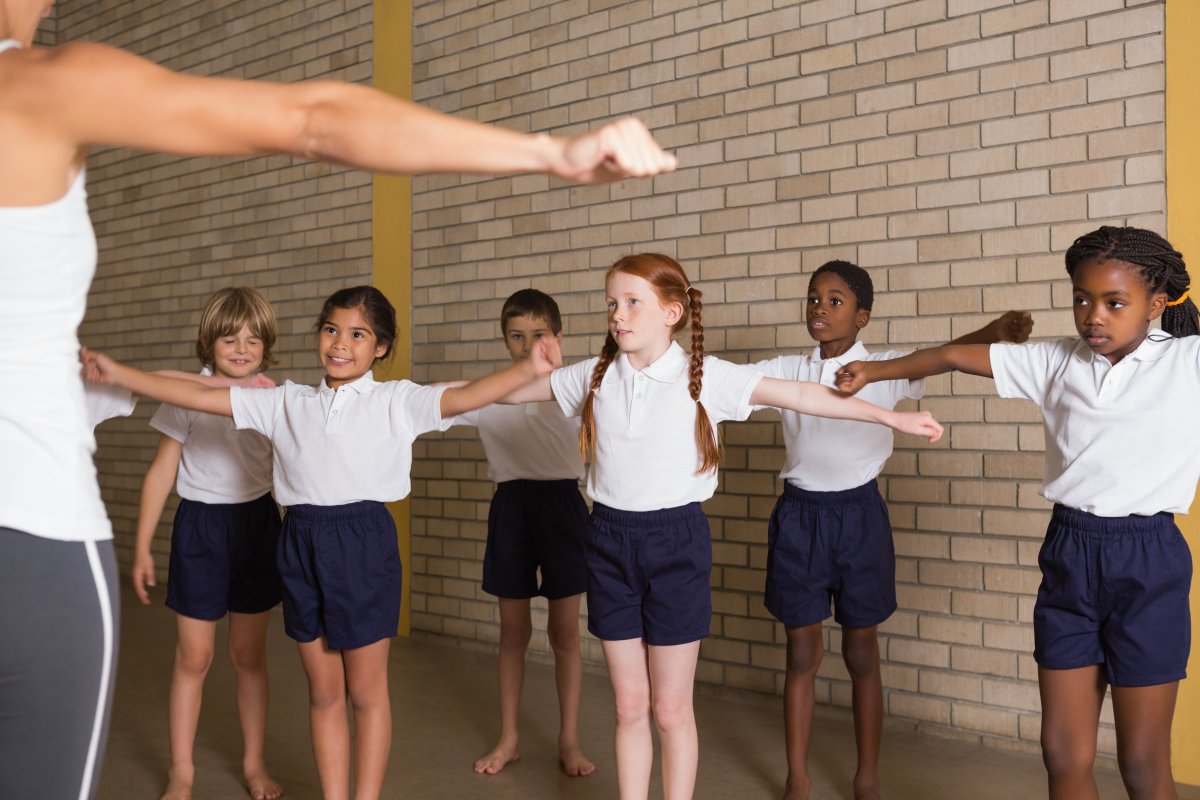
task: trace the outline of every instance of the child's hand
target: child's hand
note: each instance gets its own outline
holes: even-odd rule
[[[535,342],[528,359],[538,377],[548,375],[556,369],[562,367],[562,357],[558,337],[544,336]]]
[[[257,388],[268,389],[277,387],[276,382],[264,373],[256,373],[252,375],[236,381],[236,385],[248,388]]]
[[[131,576],[135,592],[143,605],[148,605],[150,601],[147,587],[156,587],[156,580],[153,556],[148,553],[136,554]]]
[[[116,384],[115,373],[120,364],[103,353],[85,348],[80,349],[80,359],[82,366],[82,373],[85,379],[90,382],[105,384]]]
[[[838,390],[851,395],[855,394],[871,381],[868,373],[869,367],[869,362],[855,361],[841,367],[835,375],[835,385]]]
[[[939,441],[943,433],[943,426],[935,420],[930,412],[925,411],[917,412],[896,412],[896,418],[892,426],[897,431],[925,437],[931,442]]]
[[[1023,311],[1010,310],[991,322],[988,326],[996,342],[1023,343],[1029,339],[1034,323],[1029,312]]]
[[[677,163],[675,157],[661,149],[643,123],[631,116],[611,122],[598,130],[565,141],[559,158],[553,167],[554,175],[583,183],[597,183],[618,180],[627,177],[645,177],[675,170]]]

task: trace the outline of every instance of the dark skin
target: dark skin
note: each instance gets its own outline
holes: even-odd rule
[[[1043,711],[1041,737],[1051,800],[1099,800],[1093,775],[1099,719],[1107,682],[1100,664],[1071,669],[1039,668],[1039,685]],[[1088,348],[1115,364],[1137,349],[1148,334],[1152,322],[1160,317],[1168,302],[1165,292],[1153,292],[1143,281],[1140,268],[1119,260],[1085,262],[1077,268],[1073,284],[1073,309],[1076,328]],[[1170,734],[1178,687],[1177,682],[1141,687],[1112,687],[1119,767],[1130,799],[1138,800],[1175,800],[1177,795],[1170,764]],[[894,361],[849,363],[838,372],[837,387],[852,394],[867,383],[882,380],[925,377],[954,370],[992,378],[993,374],[987,345],[950,345],[920,351]]]
[[[852,703],[858,759],[854,785],[855,800],[873,800],[880,797],[878,769],[883,711],[883,697],[877,627],[842,627],[842,656],[852,681]],[[815,678],[825,651],[821,622],[801,627],[787,627],[787,670],[785,678],[785,733],[789,771],[784,800],[802,800],[809,796],[811,780],[807,770],[807,755],[812,732]],[[822,359],[840,357],[853,346],[859,333],[870,321],[870,311],[859,307],[857,296],[844,279],[832,272],[817,273],[810,283],[805,320],[810,336],[819,344]],[[1010,311],[981,328],[954,341],[961,344],[1001,341],[1023,342],[1028,339],[1033,323],[1027,312]]]

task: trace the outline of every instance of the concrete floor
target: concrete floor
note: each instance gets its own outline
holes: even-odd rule
[[[426,642],[396,639],[390,657],[395,734],[384,797],[420,800],[463,799],[516,800],[616,798],[612,695],[604,675],[584,675],[581,739],[586,753],[599,767],[589,778],[567,778],[558,770],[555,744],[557,717],[552,670],[541,664],[529,665],[523,709],[522,760],[495,777],[475,776],[470,765],[492,745],[498,728],[493,655]],[[175,636],[174,615],[163,606],[143,607],[125,597],[118,687],[98,800],[155,800],[163,789],[169,764],[166,715],[167,693]],[[1046,796],[1043,770],[1038,758],[918,734],[900,720],[885,725],[881,771],[888,800],[1012,800]],[[695,702],[702,747],[696,798],[718,800],[780,797],[785,774],[779,698],[742,696],[734,699],[700,694]],[[273,694],[268,734],[268,764],[290,799],[307,800],[320,797],[308,734],[305,679],[293,644],[282,634],[282,618],[273,619],[269,642]],[[232,667],[219,656],[209,676],[197,743],[197,799],[245,797],[240,774],[240,736],[234,703]],[[842,710],[819,708],[811,760],[815,800],[849,799],[854,765],[852,725]],[[1125,798],[1118,775],[1113,770],[1096,771],[1102,798]],[[1181,787],[1181,800],[1200,800],[1200,787]],[[651,796],[662,796],[656,775]]]

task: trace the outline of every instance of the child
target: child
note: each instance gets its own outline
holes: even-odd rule
[[[560,713],[559,760],[568,776],[587,776],[595,768],[578,747],[577,720],[582,677],[579,625],[580,598],[588,583],[583,547],[588,511],[577,486],[584,473],[578,446],[578,422],[565,417],[555,402],[548,402],[521,406],[491,405],[454,419],[454,424],[477,425],[489,464],[489,476],[497,485],[490,509],[483,573],[483,590],[498,597],[500,612],[500,651],[498,659],[501,737],[495,748],[474,763],[476,773],[493,775],[520,758],[518,728],[525,655],[532,631],[530,598],[541,594],[548,599],[549,615],[547,633],[555,658]],[[528,358],[536,341],[546,336],[561,341],[563,325],[555,299],[535,289],[522,289],[506,299],[501,312],[502,336],[514,363]]]
[[[858,760],[853,792],[857,800],[879,798],[878,763],[883,707],[877,627],[896,610],[895,561],[889,516],[875,481],[892,451],[892,432],[880,426],[804,415],[781,411],[787,456],[781,476],[786,484],[772,514],[769,529],[765,607],[786,627],[785,731],[789,772],[784,800],[805,800],[809,795],[807,752],[811,734],[815,678],[824,654],[822,621],[830,615],[830,598],[835,602],[837,622],[842,626],[842,653],[851,681]],[[846,261],[830,261],[816,270],[810,279],[806,316],[807,331],[819,345],[810,355],[780,356],[753,366],[769,378],[812,381],[832,386],[836,369],[849,361],[891,359],[903,354],[892,352],[869,354],[856,336],[868,324],[873,304],[873,284],[868,271]],[[1027,313],[1009,312],[980,330],[962,337],[955,343],[1027,340],[1032,323]],[[862,391],[861,398],[890,410],[902,399],[923,397],[923,380],[876,383]]]
[[[274,559],[281,521],[271,490],[271,444],[254,431],[237,431],[231,419],[163,404],[149,423],[161,433],[156,455],[143,482],[131,581],[142,604],[149,604],[147,586],[157,585],[151,543],[173,483],[181,499],[174,521],[166,603],[177,613],[177,640],[169,703],[170,774],[164,800],[190,799],[195,773],[193,753],[204,682],[213,657],[216,622],[229,613],[229,653],[236,672],[238,707],[243,737],[243,774],[252,799],[272,800],[283,792],[265,767],[264,746],[268,698],[266,635],[270,612],[281,600],[280,578]],[[259,293],[249,288],[225,288],[215,293],[205,305],[195,347],[204,374],[231,381],[249,379],[270,364],[277,326],[273,309]]]
[[[88,376],[185,408],[232,417],[237,428],[257,430],[272,442],[275,498],[287,507],[277,557],[283,583],[285,630],[297,642],[310,687],[310,721],[318,773],[325,799],[344,800],[350,793],[351,738],[346,713],[347,691],[354,710],[355,796],[361,800],[380,797],[391,739],[391,718],[387,682],[388,650],[398,624],[401,596],[401,568],[394,524],[384,504],[409,494],[413,439],[422,433],[447,427],[449,418],[493,402],[540,375],[546,375],[559,357],[556,339],[547,336],[537,342],[529,359],[460,387],[424,387],[405,380],[376,383],[371,372],[373,363],[390,356],[396,337],[395,310],[378,289],[362,286],[340,290],[327,299],[319,317],[317,354],[326,376],[318,388],[290,383],[274,389],[216,389],[139,372],[94,352],[89,359]]]
[[[1112,687],[1119,767],[1131,798],[1175,798],[1170,762],[1170,730],[1179,680],[1185,676],[1190,634],[1188,598],[1191,575],[1190,552],[1171,515],[1188,511],[1200,472],[1200,451],[1187,445],[1200,433],[1200,419],[1193,413],[1200,396],[1200,342],[1196,307],[1189,298],[1189,278],[1182,256],[1152,231],[1106,226],[1078,238],[1066,253],[1066,269],[1072,280],[1075,325],[1081,337],[1026,345],[944,345],[891,361],[855,362],[841,368],[838,387],[854,391],[869,382],[923,377],[953,370],[994,378],[1000,396],[1030,399],[1042,408],[1047,441],[1043,496],[1056,504],[1038,561],[1043,575],[1034,612],[1035,651],[1043,709],[1042,744],[1052,800],[1098,797],[1092,773],[1101,705],[1107,685]],[[1161,317],[1164,332],[1150,333],[1150,323]]]
[[[651,718],[662,741],[664,797],[668,800],[692,797],[698,758],[698,742],[692,706],[692,687],[701,638],[707,636],[711,613],[711,542],[707,521],[699,505],[716,491],[719,454],[714,422],[745,418],[756,404],[827,416],[875,421],[936,440],[942,430],[928,413],[897,413],[844,397],[822,385],[765,378],[751,368],[704,356],[700,290],[690,285],[679,263],[662,254],[638,254],[621,258],[606,274],[608,334],[600,357],[560,369],[507,398],[518,403],[555,398],[568,416],[581,416],[581,449],[594,455],[587,488],[594,502],[587,540],[589,630],[602,640],[617,707],[616,741],[618,780],[622,799],[647,797],[653,756]],[[671,337],[691,321],[691,357]]]

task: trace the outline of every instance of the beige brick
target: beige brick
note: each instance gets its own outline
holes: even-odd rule
[[[801,74],[805,75],[837,69],[855,64],[855,45],[851,43],[844,43],[839,45],[804,52],[800,54]]]
[[[1017,660],[1014,654],[1008,654],[982,648],[960,646],[951,647],[951,667],[956,671],[998,676],[999,677],[1015,678],[1017,674]]]
[[[888,59],[886,63],[886,80],[893,83],[912,79],[941,74],[946,72],[946,50],[933,50],[912,55]]]
[[[948,104],[943,103],[931,106],[923,106],[892,111],[888,115],[888,129],[890,133],[897,134],[943,127],[948,123]]]
[[[1088,158],[1088,142],[1085,136],[1074,136],[1061,139],[1025,143],[1017,145],[1017,168],[1022,169],[1083,161]]]
[[[921,262],[940,261],[947,261],[977,257],[981,255],[981,246],[980,237],[975,234],[965,234],[963,235],[938,237],[921,240],[918,247],[919,258]]]
[[[1122,45],[1115,43],[1050,56],[1050,80],[1057,81],[1079,76],[1120,70],[1124,65],[1124,54]]]
[[[1025,29],[1045,26],[1048,20],[1048,8],[1045,0],[1033,0],[1029,2],[1022,2],[1008,8],[1003,8],[981,14],[980,19],[981,36],[989,37]]]
[[[1088,136],[1088,158],[1095,160],[1159,151],[1163,148],[1163,126],[1151,124],[1111,131],[1094,133]]]
[[[967,71],[954,73],[916,82],[916,103],[923,104],[954,98],[975,95],[979,90],[979,71]]]
[[[944,19],[945,13],[944,2],[940,0],[916,0],[916,2],[907,2],[887,8],[885,12],[885,29],[889,31],[912,27]]]
[[[982,679],[977,676],[925,669],[920,671],[919,689],[922,694],[946,698],[981,702],[983,693],[982,684]]]
[[[964,703],[954,703],[952,707],[952,719],[955,725],[963,728],[1001,736],[1012,737],[1016,735],[1018,715],[1014,712]]]
[[[1049,171],[1045,169],[1011,173],[981,178],[979,184],[981,200],[985,202],[996,200],[1047,194],[1050,186]]]
[[[975,15],[969,15],[958,18],[922,26],[917,29],[917,50],[927,50],[946,47],[954,44],[978,39],[980,35],[979,17]]]
[[[888,220],[888,235],[893,238],[917,237],[948,233],[948,212],[943,209],[917,213],[892,215]],[[860,196],[859,205],[860,213],[868,213],[862,209],[867,196]],[[913,188],[894,190],[897,191],[913,192]],[[911,202],[915,205],[915,198],[910,194]],[[917,250],[920,254],[920,245]]]
[[[922,720],[941,725],[949,724],[951,720],[950,702],[917,694],[910,694],[898,692],[892,692],[887,695],[888,710],[890,714],[908,718]]]
[[[926,208],[973,204],[977,204],[980,200],[980,185],[978,180],[972,179],[924,184],[917,187],[917,208]]]
[[[1049,80],[1049,60],[1045,58],[1027,58],[1019,61],[988,66],[980,70],[980,91],[990,92],[1044,83]]]
[[[1050,0],[1050,22],[1055,22],[1098,14],[1122,8],[1124,4],[1122,0]]]
[[[1164,66],[1160,63],[1131,69],[1127,69],[1116,75],[1095,75],[1088,78],[1088,102],[1096,103],[1115,98],[1122,98],[1162,91],[1164,87]]]
[[[1009,36],[1000,36],[968,44],[963,44],[950,47],[947,56],[947,66],[950,71],[965,69],[1006,61],[1011,61],[1013,57],[1013,38]]]
[[[1153,33],[1163,32],[1163,6],[1159,4],[1149,6],[1118,13],[1088,18],[1087,23],[1087,43],[1091,46],[1120,39],[1126,39]]]

